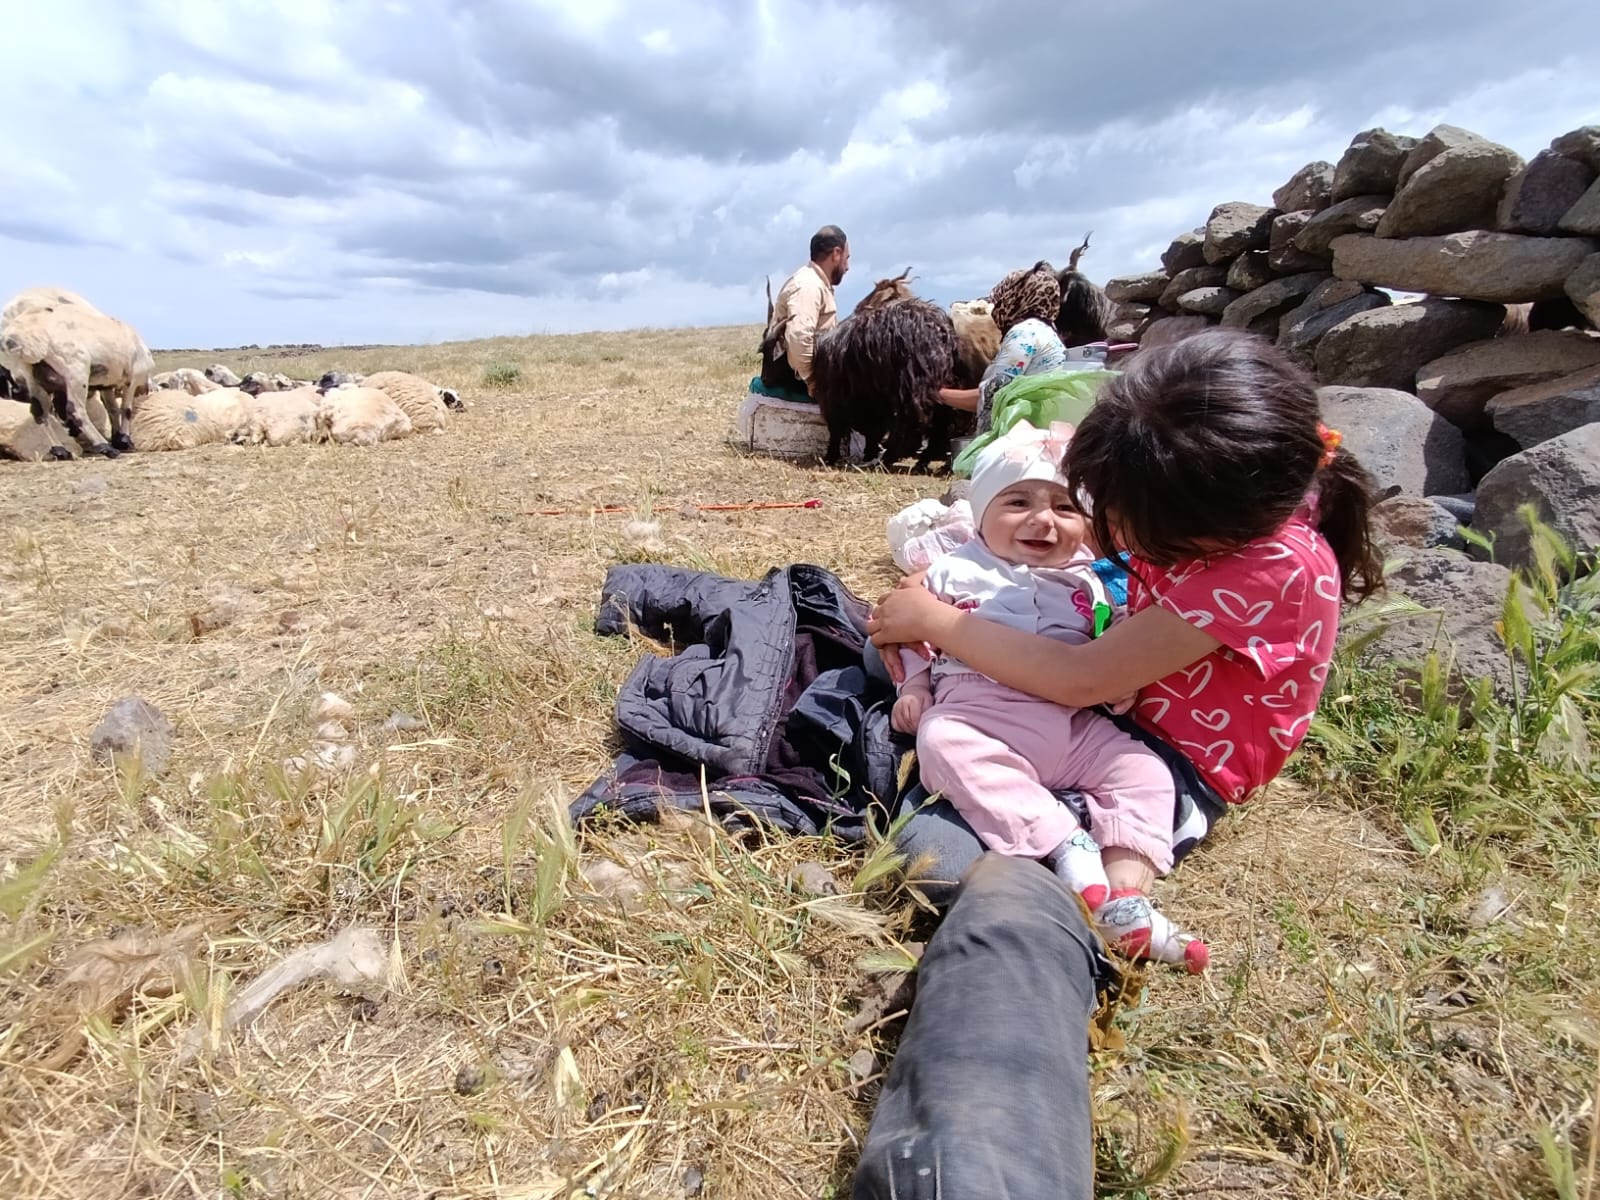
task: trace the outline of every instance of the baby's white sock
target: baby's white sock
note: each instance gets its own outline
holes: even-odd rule
[[[1087,832],[1080,827],[1074,834],[1062,842],[1044,861],[1057,876],[1073,891],[1081,896],[1091,912],[1101,909],[1110,895],[1110,887],[1103,865],[1100,847]]]
[[[1178,929],[1162,914],[1155,910],[1148,897],[1136,889],[1120,889],[1110,893],[1110,898],[1095,914],[1095,918],[1108,940],[1115,942],[1129,958],[1148,959],[1184,966],[1192,975],[1202,973],[1209,965],[1209,950],[1205,942]]]

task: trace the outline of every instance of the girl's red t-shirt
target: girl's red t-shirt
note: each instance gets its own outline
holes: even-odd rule
[[[1338,630],[1341,591],[1338,565],[1330,546],[1301,514],[1271,535],[1231,552],[1162,569],[1132,559],[1129,582],[1129,613],[1157,604],[1222,642],[1209,656],[1142,689],[1133,711],[1137,722],[1182,752],[1227,803],[1241,803],[1276,776],[1304,737],[1325,685]]]

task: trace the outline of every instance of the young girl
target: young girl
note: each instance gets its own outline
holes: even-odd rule
[[[1070,486],[1089,505],[1095,541],[1104,551],[1128,554],[1130,617],[1078,646],[976,619],[916,586],[901,586],[878,602],[867,627],[880,653],[929,643],[1001,684],[1072,708],[1092,707],[1136,690],[1132,719],[1115,719],[1170,764],[1174,796],[1174,859],[1180,859],[1230,805],[1245,802],[1275,777],[1304,736],[1320,697],[1337,637],[1341,600],[1360,600],[1381,586],[1381,567],[1370,541],[1371,479],[1321,421],[1313,381],[1255,334],[1217,330],[1133,355],[1122,374],[1107,384],[1071,440],[1064,466]],[[982,849],[948,814],[924,813],[908,822],[901,840],[939,855],[936,878],[956,879]],[[1157,871],[1149,857],[1108,845],[1103,860],[1112,891],[1141,903]],[[903,677],[899,653],[889,652],[884,665],[897,681]]]
[[[1203,970],[1208,957],[1204,943],[1177,932],[1158,914],[1112,897],[1098,842],[1133,852],[1163,872],[1171,865],[1173,789],[1165,761],[1098,711],[1065,708],[999,684],[945,653],[930,661],[903,650],[904,681],[891,718],[896,730],[915,734],[922,783],[948,800],[989,848],[1004,854],[1041,860],[1083,898],[1092,915],[1125,950]],[[1057,425],[1047,432],[1022,423],[980,453],[972,476],[970,497],[978,536],[929,565],[923,583],[933,594],[980,619],[1082,645],[1107,628],[1115,612],[1088,545],[1088,525],[1059,471],[1072,426]],[[1068,787],[1082,794],[1093,836],[1051,791]],[[1125,710],[1134,698],[1130,692],[1117,706]]]

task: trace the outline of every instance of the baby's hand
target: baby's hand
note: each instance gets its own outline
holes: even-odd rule
[[[905,734],[915,733],[925,712],[932,702],[931,692],[921,689],[908,689],[901,694],[893,707],[891,715],[891,725],[895,731]]]

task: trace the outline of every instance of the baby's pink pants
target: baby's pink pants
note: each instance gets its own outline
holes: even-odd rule
[[[938,680],[935,703],[923,715],[917,734],[917,752],[923,785],[948,799],[989,849],[1014,857],[1045,858],[1080,828],[1076,816],[1051,791],[1073,789],[1086,794],[1092,838],[1101,846],[1126,849],[1147,858],[1162,875],[1172,867],[1172,833],[1176,796],[1171,770],[1160,757],[1097,711],[1069,708],[1030,696],[977,674],[960,673]]]

